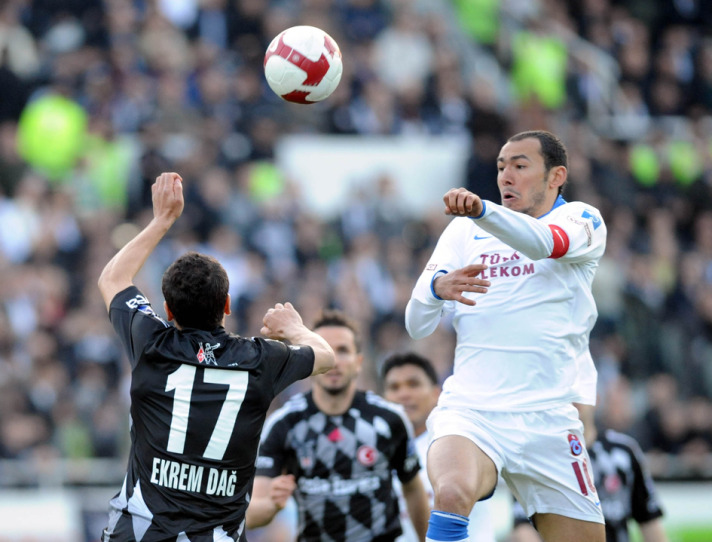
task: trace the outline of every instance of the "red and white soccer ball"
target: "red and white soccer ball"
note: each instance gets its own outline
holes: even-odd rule
[[[311,26],[294,26],[283,31],[272,40],[265,54],[264,67],[266,79],[271,89],[279,96],[287,101],[302,104],[309,104],[321,101],[331,95],[338,85],[342,74],[342,55],[336,42],[324,30]]]

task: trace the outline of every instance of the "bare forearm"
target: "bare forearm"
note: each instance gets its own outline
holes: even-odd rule
[[[145,263],[147,259],[170,228],[174,221],[154,218],[141,232],[121,249],[105,266],[98,281],[99,287],[108,310],[114,296],[119,292],[132,284],[135,276]]]
[[[428,528],[428,520],[430,513],[430,508],[425,490],[419,477],[416,477],[412,482],[403,486],[403,494],[411,521],[418,535],[419,540],[425,541],[426,535]]]
[[[250,529],[262,527],[270,523],[279,510],[272,499],[268,497],[262,498],[253,498],[250,502],[246,514],[246,527]]]
[[[312,374],[320,374],[326,372],[334,367],[334,354],[332,349],[328,344],[321,336],[305,327],[301,329],[297,330],[289,336],[285,338],[293,344],[310,346],[313,350],[315,355],[314,368]]]

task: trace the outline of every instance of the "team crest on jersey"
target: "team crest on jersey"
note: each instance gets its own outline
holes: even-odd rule
[[[357,460],[363,465],[367,467],[373,466],[376,462],[378,458],[378,451],[374,448],[368,445],[362,445],[357,452]]]
[[[197,353],[197,358],[200,364],[204,363],[210,365],[218,365],[213,351],[221,346],[220,342],[213,345],[207,343],[199,343],[200,347]]]
[[[568,439],[571,451],[571,452],[575,457],[581,454],[583,450],[583,446],[581,442],[577,436],[573,434],[569,434]]]

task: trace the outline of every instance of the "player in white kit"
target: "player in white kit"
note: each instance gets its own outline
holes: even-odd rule
[[[483,200],[464,188],[453,189],[444,195],[445,213],[456,217],[443,232],[427,265],[416,284],[406,310],[406,326],[412,338],[423,338],[434,331],[444,310],[452,310],[457,339],[453,375],[446,380],[437,406],[427,421],[432,440],[427,457],[428,474],[436,496],[427,537],[428,541],[468,541],[466,517],[475,503],[493,493],[499,472],[547,542],[604,542],[603,518],[591,475],[580,422],[572,403],[583,399],[576,389],[581,367],[590,366],[589,334],[598,316],[590,285],[605,247],[606,228],[598,210],[582,202],[566,202],[560,194],[567,179],[567,153],[558,137],[540,130],[513,135],[499,152],[497,181],[502,198],[502,205]]]

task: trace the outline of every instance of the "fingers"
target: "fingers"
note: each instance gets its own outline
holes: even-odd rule
[[[481,199],[475,194],[464,188],[455,188],[448,191],[443,198],[445,206],[445,213],[449,215],[458,216],[477,216],[481,211]]]
[[[488,266],[484,264],[471,264],[461,269],[462,272],[467,276],[473,277],[479,274],[488,268]]]

